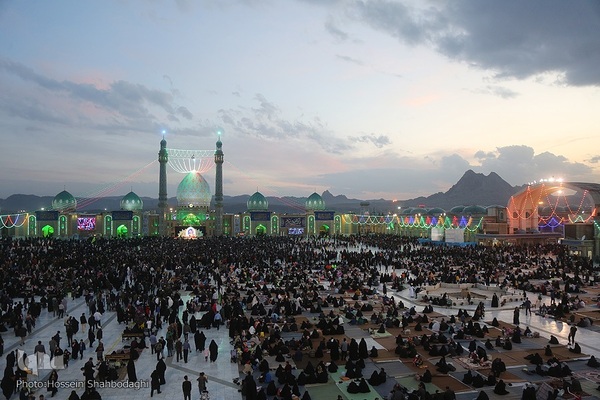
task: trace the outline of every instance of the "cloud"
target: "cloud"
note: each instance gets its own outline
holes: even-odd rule
[[[362,61],[352,58],[348,56],[340,55],[336,55],[336,58],[340,59],[344,61],[352,63],[358,65],[364,65],[364,63]]]
[[[516,92],[504,87],[493,85],[489,85],[484,88],[472,91],[475,93],[484,94],[488,94],[496,96],[505,99],[509,99],[517,97],[519,94]]]
[[[255,94],[254,101],[257,105],[249,108],[243,107],[228,109],[219,109],[218,114],[220,119],[229,130],[241,135],[248,135],[273,141],[282,141],[295,140],[304,144],[308,141],[326,151],[337,154],[352,149],[354,145],[350,140],[345,141],[334,136],[331,130],[324,121],[317,117],[309,119],[302,116],[296,119],[283,118],[281,109],[262,94]]]
[[[181,106],[177,108],[177,114],[178,114],[185,118],[189,120],[193,119],[193,115],[192,114],[186,107]]]
[[[332,18],[328,18],[325,23],[325,28],[328,33],[332,36],[339,41],[344,41],[348,40],[349,36],[347,33],[339,29],[335,24]]]
[[[391,144],[390,138],[386,135],[381,135],[377,136],[373,134],[365,135],[356,137],[352,137],[348,138],[353,142],[362,143],[370,143],[374,145],[378,148],[383,148],[383,147]]]
[[[475,154],[480,160],[480,164],[479,169],[489,172],[495,172],[512,184],[520,185],[530,181],[536,180],[553,176],[562,178],[568,181],[584,181],[591,180],[593,175],[593,169],[589,166],[582,163],[569,161],[566,157],[548,152],[543,152],[539,154],[535,154],[534,149],[530,147],[522,145],[516,145],[512,146],[499,147],[492,153],[480,151]]]
[[[600,2],[592,0],[573,2],[565,2],[561,0],[533,0],[525,2],[517,0],[495,1],[476,1],[458,0],[450,2],[435,3],[435,8],[419,3],[404,4],[390,0],[355,1],[356,18],[377,30],[382,31],[409,45],[425,45],[433,48],[445,56],[494,73],[499,78],[507,77],[521,79],[552,73],[561,82],[575,86],[600,85],[600,73]]]
[[[85,121],[88,127],[96,124],[100,126],[107,123],[117,123],[123,126],[128,126],[134,129],[139,125],[147,126],[148,122],[157,123],[163,118],[173,122],[180,121],[179,117],[189,120],[194,119],[192,114],[185,106],[175,106],[173,95],[165,91],[149,88],[144,85],[120,80],[110,83],[107,88],[99,88],[91,84],[74,82],[69,80],[58,80],[45,76],[22,64],[4,59],[0,59],[0,72],[4,72],[25,82],[33,84],[49,92],[53,97],[40,95],[38,100],[33,96],[21,96],[13,101],[23,109],[12,114],[22,117],[63,124]],[[163,78],[170,81],[166,74]],[[44,110],[45,107],[53,111]]]
[[[495,153],[491,152],[487,152],[483,151],[479,150],[481,151],[478,151],[474,154],[475,158],[480,159],[494,158],[495,157]]]
[[[596,163],[600,162],[600,155],[596,155],[598,156],[594,156],[589,159],[588,162],[592,163]]]

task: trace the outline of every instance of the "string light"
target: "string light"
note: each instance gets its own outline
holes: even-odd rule
[[[18,228],[24,225],[28,219],[29,215],[28,213],[19,213],[15,214],[0,215],[0,228],[6,228],[10,229],[15,227]]]

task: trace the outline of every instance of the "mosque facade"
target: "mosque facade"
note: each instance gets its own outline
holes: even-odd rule
[[[25,237],[88,238],[96,236],[115,238],[125,238],[145,236],[164,236],[188,238],[198,238],[216,236],[322,236],[379,233],[417,237],[427,240],[457,244],[465,243],[498,244],[544,244],[561,242],[568,244],[575,253],[600,259],[600,219],[597,212],[600,207],[600,185],[579,183],[533,185],[513,197],[507,206],[458,206],[447,211],[440,208],[415,207],[399,209],[397,213],[370,214],[367,201],[360,204],[365,207],[360,213],[342,213],[328,210],[322,196],[315,192],[306,198],[303,211],[295,213],[279,213],[270,210],[267,198],[258,191],[249,196],[244,213],[223,213],[223,168],[224,155],[220,138],[217,142],[214,157],[216,168],[214,197],[209,184],[199,171],[187,172],[178,185],[176,195],[177,205],[167,203],[167,166],[170,157],[164,137],[158,154],[159,168],[159,195],[158,210],[145,211],[142,199],[132,191],[122,197],[119,210],[96,212],[79,211],[76,197],[64,190],[54,197],[51,209],[2,217],[2,236]],[[592,196],[594,206],[589,209],[551,206],[538,199],[551,193],[561,191],[563,187],[582,188]]]

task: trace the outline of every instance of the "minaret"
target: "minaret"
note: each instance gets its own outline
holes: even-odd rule
[[[220,136],[222,132],[218,132],[218,139],[216,143],[217,148],[215,152],[214,159],[216,165],[215,184],[215,208],[216,212],[215,219],[215,236],[223,236],[223,181],[222,168],[224,157],[222,149],[222,144]]]
[[[166,147],[167,143],[164,137],[160,143],[160,150],[158,154],[158,160],[160,165],[159,180],[159,199],[158,203],[159,213],[159,233],[162,237],[167,235],[166,212],[168,206],[167,189],[167,173],[166,171],[168,159],[168,155]]]

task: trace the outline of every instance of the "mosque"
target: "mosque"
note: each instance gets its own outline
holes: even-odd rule
[[[249,197],[245,213],[233,214],[223,212],[223,168],[224,154],[219,136],[215,151],[208,153],[216,168],[214,198],[209,184],[198,169],[187,170],[177,188],[175,208],[167,202],[167,166],[176,155],[176,151],[167,148],[166,139],[161,140],[158,156],[159,168],[159,195],[158,210],[144,211],[144,203],[133,190],[122,197],[119,210],[90,213],[78,211],[76,198],[65,189],[54,197],[51,210],[0,216],[2,236],[27,237],[87,238],[97,236],[119,238],[146,236],[165,236],[187,238],[198,238],[216,236],[318,236],[381,233],[410,236],[457,245],[479,243],[489,245],[505,243],[517,245],[527,243],[543,244],[560,242],[569,245],[573,252],[593,258],[600,258],[600,184],[583,183],[548,180],[532,183],[512,197],[508,205],[478,206],[457,206],[448,211],[438,208],[405,208],[395,213],[372,215],[367,210],[368,203],[360,203],[365,207],[361,213],[342,213],[328,210],[322,196],[315,192],[307,197],[303,212],[290,214],[270,211],[267,198],[258,191]],[[559,205],[559,194],[566,190],[582,193],[580,206]]]

